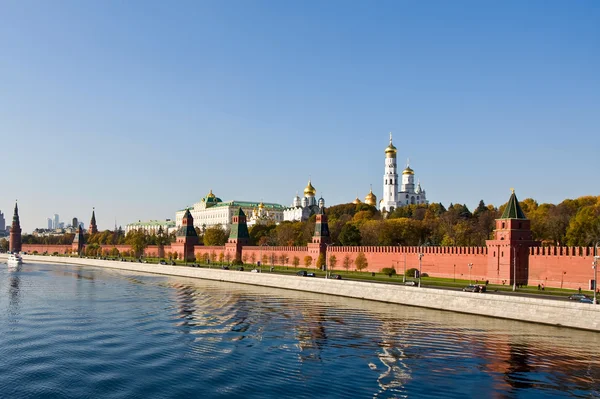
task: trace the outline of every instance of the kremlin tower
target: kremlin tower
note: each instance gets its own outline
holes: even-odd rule
[[[21,231],[20,222],[18,212],[18,207],[16,202],[15,205],[13,219],[12,224],[10,229],[9,246],[9,251],[12,253],[17,253],[22,250]]]
[[[98,231],[96,223],[95,212],[95,208],[93,208],[92,216],[88,230],[89,235],[97,233]]]

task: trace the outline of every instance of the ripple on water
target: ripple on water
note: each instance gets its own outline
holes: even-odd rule
[[[134,398],[219,397],[263,398],[268,397],[326,398],[468,397],[598,397],[600,370],[598,359],[599,335],[591,333],[319,295],[223,283],[69,266],[27,265],[21,272],[10,274],[0,269],[0,397]]]

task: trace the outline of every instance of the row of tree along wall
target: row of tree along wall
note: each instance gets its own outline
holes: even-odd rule
[[[326,264],[335,264],[334,270],[357,270],[356,260],[360,253],[365,255],[366,267],[361,271],[378,272],[383,268],[393,267],[399,273],[412,268],[419,269],[419,253],[423,254],[421,261],[421,271],[432,277],[439,277],[457,279],[487,281],[488,251],[487,247],[450,247],[348,246],[328,246]],[[577,288],[590,289],[590,284],[594,276],[592,267],[594,247],[534,247],[529,249],[528,285],[542,284],[549,287]],[[304,246],[243,246],[242,251],[242,259],[243,263],[256,264],[259,260],[265,265],[281,265],[303,267],[316,267],[317,255]],[[233,260],[231,254],[227,260],[226,246],[195,246],[194,252],[198,260],[208,259],[218,262]],[[65,254],[72,252],[72,245],[53,245],[23,244],[22,250],[29,253]],[[101,245],[103,252],[112,252],[114,247],[122,254],[127,252],[131,253],[131,245]],[[147,246],[144,252],[145,256],[152,257],[159,256],[159,246]],[[164,257],[168,257],[171,252],[171,246],[164,246]],[[335,256],[334,263],[331,258]]]
[[[396,246],[384,247],[355,247],[329,246],[327,254],[327,261],[331,264],[331,257],[336,256],[335,268],[340,270],[345,269],[354,270],[356,266],[356,260],[359,254],[363,253],[367,261],[367,266],[363,271],[377,272],[384,268],[393,268],[399,273],[412,268],[419,269],[419,254],[422,254],[421,261],[421,272],[433,277],[469,279],[469,272],[473,280],[486,281],[488,252],[486,247],[400,247]],[[472,264],[471,269],[468,264]]]

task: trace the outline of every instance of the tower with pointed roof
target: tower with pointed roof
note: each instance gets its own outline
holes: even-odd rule
[[[392,133],[390,133],[389,144],[385,151],[385,161],[383,181],[383,194],[380,203],[380,210],[389,212],[398,206],[398,183],[399,185],[397,166],[397,150],[392,141]]]
[[[193,218],[189,210],[186,211],[182,219],[182,224],[176,232],[176,238],[175,242],[171,244],[171,248],[178,253],[179,258],[188,261],[194,261],[195,259],[194,247],[198,244],[199,239],[196,231],[194,227],[194,223]]]
[[[319,209],[316,215],[315,228],[312,240],[308,245],[308,251],[313,259],[313,263],[314,265],[318,258],[322,253],[325,257],[326,255],[327,246],[331,241],[327,216],[324,208],[319,208]]]
[[[15,252],[19,252],[22,250],[21,231],[20,222],[17,203],[15,205],[12,223],[10,230],[9,245],[9,251],[14,253]]]
[[[240,207],[232,218],[232,222],[229,239],[225,246],[225,252],[231,254],[230,258],[235,259],[236,263],[241,262],[242,256],[242,246],[249,244],[249,232],[248,230],[246,216],[241,207]]]
[[[496,222],[493,239],[485,241],[488,248],[488,275],[490,282],[498,284],[513,284],[516,280],[516,284],[527,284],[529,271],[529,247],[540,246],[540,241],[533,241],[530,221],[526,218],[513,189],[512,193],[502,215]]]
[[[92,216],[91,219],[90,224],[88,229],[88,233],[90,234],[94,234],[98,232],[95,215],[95,208],[93,208]]]

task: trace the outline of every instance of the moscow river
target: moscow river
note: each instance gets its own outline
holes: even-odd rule
[[[233,284],[68,265],[25,264],[17,271],[9,271],[4,263],[0,268],[0,398],[319,398],[505,398],[600,397],[600,334],[596,333],[336,297]]]

